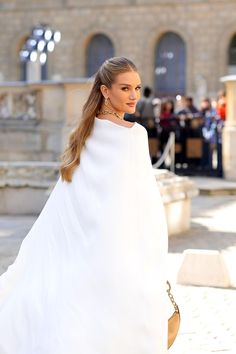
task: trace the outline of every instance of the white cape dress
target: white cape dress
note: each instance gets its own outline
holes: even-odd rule
[[[22,243],[16,260],[0,278],[0,354],[163,354],[167,352],[167,328],[168,324],[166,282],[167,230],[163,205],[153,172],[148,151],[147,131],[137,123],[130,127],[125,127],[109,121],[95,118],[94,128],[81,155],[81,162],[74,174],[72,183],[62,182],[60,177],[41,213]]]

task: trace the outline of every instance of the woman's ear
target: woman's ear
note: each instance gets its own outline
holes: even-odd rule
[[[100,88],[101,92],[104,97],[104,98],[108,98],[108,89],[105,85],[101,85]]]

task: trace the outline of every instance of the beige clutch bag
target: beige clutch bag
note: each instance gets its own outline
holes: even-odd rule
[[[174,312],[168,321],[168,349],[171,347],[175,340],[179,330],[180,324],[180,314],[178,305],[177,305],[171,292],[171,287],[169,281],[167,281],[167,291],[169,298],[172,303],[174,308]]]

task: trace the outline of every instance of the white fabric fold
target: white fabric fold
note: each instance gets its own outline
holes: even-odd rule
[[[166,283],[167,229],[163,205],[153,172],[148,152],[147,131],[140,125],[136,123],[130,128],[119,125],[110,121],[95,118],[94,128],[81,154],[81,162],[74,174],[72,183],[64,182],[59,178],[40,215],[23,241],[15,261],[0,278],[0,354],[163,354],[167,352],[167,304]]]

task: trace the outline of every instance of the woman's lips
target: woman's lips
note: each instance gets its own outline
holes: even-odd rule
[[[136,103],[128,103],[126,104],[130,107],[135,107]]]

